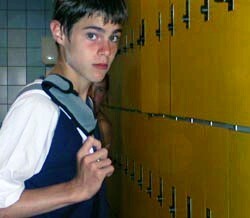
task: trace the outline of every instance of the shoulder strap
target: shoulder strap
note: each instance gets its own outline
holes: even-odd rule
[[[93,109],[91,101],[89,99],[85,102],[80,98],[78,94],[73,88],[73,84],[67,79],[56,74],[51,74],[43,80],[39,80],[35,82],[28,85],[21,90],[18,95],[19,96],[25,92],[32,90],[42,90],[50,97],[52,101],[62,109],[71,119],[77,129],[79,128],[86,136],[91,135],[94,131],[97,122],[94,116],[92,109]]]
[[[80,97],[77,92],[73,89],[73,85],[70,81],[63,77],[56,74],[52,74],[45,78],[41,85],[43,90],[51,97],[52,101],[63,109],[71,118],[74,124],[78,127],[87,135],[91,135],[95,128],[97,122],[94,116],[92,109]]]

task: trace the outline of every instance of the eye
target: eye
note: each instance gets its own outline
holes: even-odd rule
[[[120,35],[115,34],[110,36],[110,41],[116,43],[118,43],[120,40]]]
[[[102,93],[105,92],[105,89],[101,87],[100,87],[96,89],[98,90],[97,91]]]
[[[97,34],[89,32],[89,33],[86,34],[88,39],[92,40],[96,40],[97,38]]]

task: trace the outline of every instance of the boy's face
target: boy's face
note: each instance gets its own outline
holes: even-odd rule
[[[118,47],[119,40],[121,36],[121,26],[118,24],[114,24],[108,23],[104,25],[102,16],[96,16],[94,15],[90,17],[85,17],[79,20],[73,27],[70,36],[68,37],[65,36],[62,44],[64,48],[64,52],[66,64],[70,67],[71,71],[75,72],[85,79],[90,82],[98,82],[102,80],[109,69],[113,61],[117,51]]]

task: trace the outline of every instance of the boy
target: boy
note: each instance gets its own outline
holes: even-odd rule
[[[58,61],[48,77],[41,85],[43,90],[31,90],[22,92],[11,107],[3,123],[0,134],[0,217],[83,217],[91,217],[92,197],[98,192],[105,177],[110,176],[114,170],[105,148],[101,148],[101,143],[90,135],[95,126],[91,111],[86,104],[87,91],[91,83],[101,81],[109,69],[117,51],[119,39],[121,35],[121,25],[126,18],[127,14],[123,0],[56,0],[53,19],[50,25],[52,35],[58,47]],[[85,113],[83,125],[75,113],[75,101]],[[92,152],[95,147],[96,152]]]

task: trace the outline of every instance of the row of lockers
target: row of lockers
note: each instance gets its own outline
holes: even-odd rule
[[[111,152],[116,162],[116,172],[110,179],[108,183],[109,197],[112,207],[118,218],[147,218],[151,217],[164,218],[249,218],[248,205],[250,197],[249,181],[250,177],[248,168],[250,161],[250,134],[234,131],[224,128],[170,119],[158,116],[162,114],[173,116],[199,119],[203,121],[221,122],[226,124],[250,126],[249,93],[250,46],[249,48],[250,34],[248,12],[250,8],[250,2],[243,0],[159,0],[154,1],[142,0],[137,1],[127,0],[129,12],[129,19],[123,31],[124,38],[121,42],[120,53],[117,57],[110,72],[111,80],[109,99],[109,115],[113,124],[114,134],[114,139]],[[151,198],[148,193],[150,171],[152,175],[152,192]],[[141,179],[142,168],[144,177],[142,183]],[[156,115],[150,118],[150,114]]]
[[[115,127],[114,132],[116,142],[111,151],[116,170],[114,175],[108,181],[109,198],[112,206],[112,211],[116,213],[119,218],[151,217],[164,218],[210,218],[249,218],[248,205],[250,194],[249,182],[250,174],[248,169],[250,153],[250,135],[229,130],[172,120],[153,117],[149,118],[146,114],[116,111],[111,110],[109,115]]]
[[[112,71],[117,73],[112,74],[112,80],[116,82],[111,86],[110,104],[129,108],[138,109],[144,112],[169,114],[174,115],[249,126],[250,122],[249,100],[249,68],[250,49],[249,45],[250,35],[248,12],[250,8],[250,2],[241,0],[236,1],[230,0],[224,1],[214,0],[194,0],[146,1],[128,1],[129,19],[123,31],[124,38],[121,43],[121,54],[117,56]],[[201,6],[209,8],[209,21],[205,20],[204,13],[201,13]],[[187,24],[184,19],[188,12],[190,24],[187,29]],[[174,31],[173,36],[168,27],[173,27]],[[119,89],[121,94],[116,94]]]

